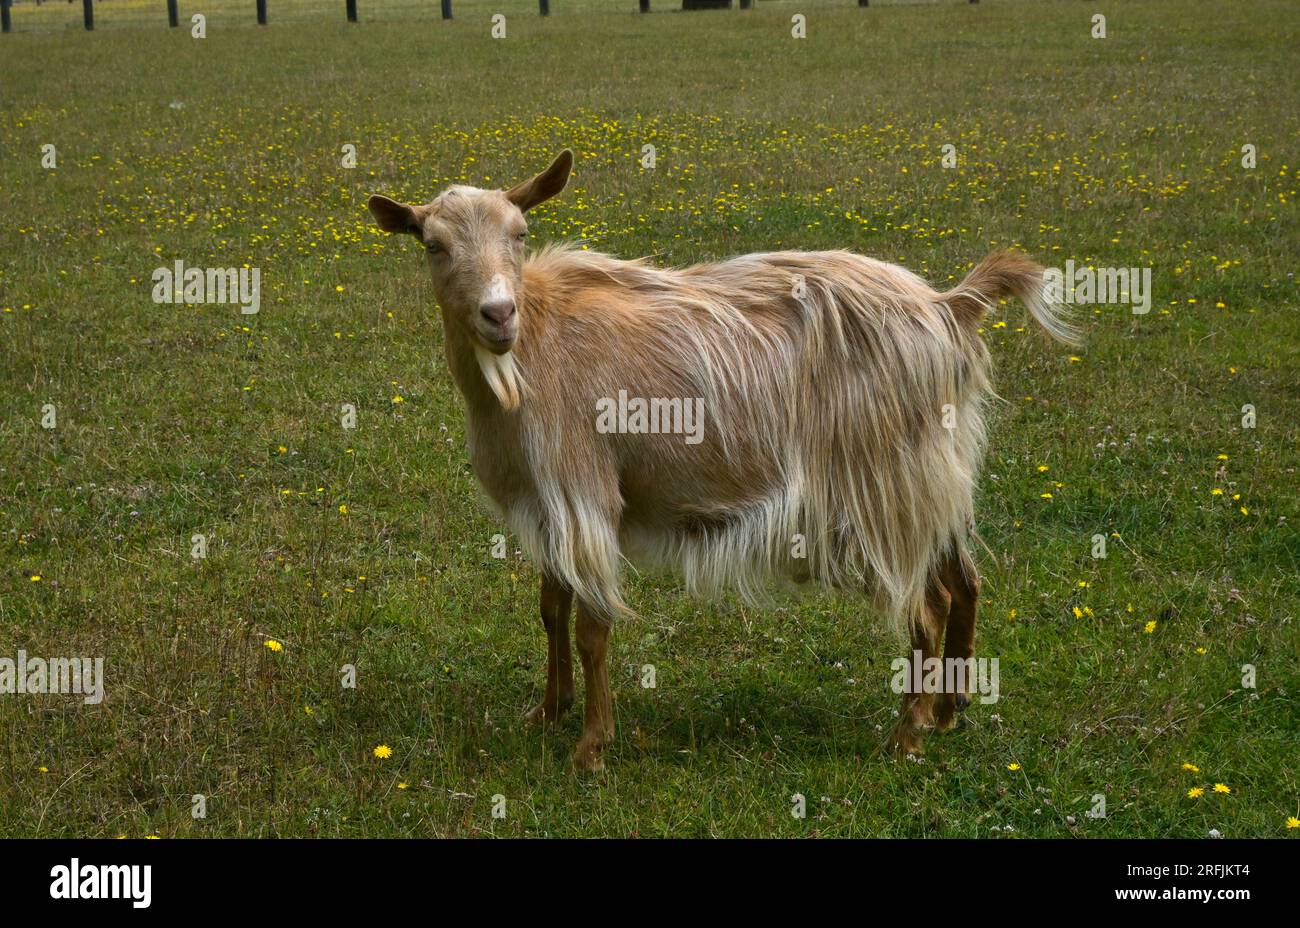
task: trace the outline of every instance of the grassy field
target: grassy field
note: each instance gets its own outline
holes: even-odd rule
[[[759,3],[755,12],[635,15],[635,2],[556,3],[545,21],[530,2],[461,2],[451,24],[437,21],[433,4],[366,3],[352,27],[337,4],[271,1],[271,26],[252,26],[252,0],[211,2],[207,38],[167,29],[161,2],[99,4],[97,32],[80,30],[80,5],[15,6],[15,33],[0,38],[0,656],[104,656],[108,697],[96,707],[71,696],[0,695],[0,836],[1206,836],[1300,836],[1299,709],[1300,347],[1296,284],[1299,6],[1288,1],[931,4]],[[993,247],[1018,246],[1045,262],[1152,268],[1152,312],[1087,307],[1087,346],[1063,350],[1029,327],[1021,306],[1003,306],[986,324],[999,394],[979,504],[984,584],[977,654],[1000,659],[1001,701],[972,707],[957,731],[932,738],[920,763],[878,753],[898,707],[888,663],[905,651],[851,598],[778,599],[772,609],[687,600],[674,578],[630,576],[628,601],[641,615],[614,632],[612,677],[619,734],[603,778],[578,778],[567,765],[581,719],[541,733],[519,719],[540,695],[546,656],[532,565],[488,553],[495,532],[465,457],[463,408],[442,359],[442,333],[418,247],[375,231],[363,203],[370,192],[423,200],[451,181],[504,185],[540,168],[564,145],[578,152],[573,184],[532,218],[533,241],[581,237],[600,250],[679,263],[759,249],[852,247],[948,285]],[[151,273],[175,262],[262,269],[262,311],[153,303]],[[489,14],[507,12],[507,39],[491,39]],[[357,405],[358,428],[340,427],[342,403]],[[208,557],[191,558],[192,535],[209,536]],[[795,12],[807,14],[808,38],[790,37]],[[1090,37],[1094,12],[1106,14],[1108,38]],[[657,667],[657,689],[640,687],[641,665]],[[1106,559],[1091,557],[1093,535],[1110,538]],[[656,169],[640,167],[642,145],[656,145]],[[793,793],[807,797],[807,818],[791,816]],[[207,796],[207,818],[191,817],[193,795]],[[356,666],[356,688],[340,686],[342,665]],[[42,167],[42,145],[55,145],[57,168]],[[1104,794],[1107,817],[1085,815]]]

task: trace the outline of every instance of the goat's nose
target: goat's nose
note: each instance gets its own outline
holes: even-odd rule
[[[504,325],[515,313],[517,308],[513,299],[497,300],[485,303],[480,306],[480,312],[485,319],[497,325]]]

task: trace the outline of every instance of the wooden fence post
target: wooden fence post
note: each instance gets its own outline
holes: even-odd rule
[[[752,0],[740,0],[740,9],[744,10],[752,8]]]
[[[451,0],[441,0],[441,13],[442,19],[447,20],[452,18]]]
[[[650,12],[650,0],[639,0],[639,9],[641,13],[646,13]]]
[[[94,19],[93,4],[92,0],[83,0],[83,15],[85,30],[94,30]]]
[[[353,23],[357,23],[357,0],[346,0],[346,13],[347,21]]]
[[[539,7],[540,15],[545,16],[549,15],[549,0],[539,0]]]
[[[267,0],[257,0],[256,4],[257,12],[257,21],[259,25],[267,25]]]
[[[0,28],[5,33],[11,32],[10,0],[0,0]]]
[[[167,0],[167,6],[169,27],[174,28],[178,27],[178,4],[177,0]]]

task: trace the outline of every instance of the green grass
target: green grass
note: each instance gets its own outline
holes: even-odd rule
[[[633,3],[566,5],[543,22],[530,3],[457,3],[458,18],[362,1],[363,24],[346,25],[341,8],[271,3],[272,26],[252,26],[252,4],[220,2],[203,41],[164,27],[163,3],[129,27],[112,19],[142,5],[103,3],[96,33],[80,32],[77,6],[15,7],[16,33],[0,37],[0,358],[0,654],[105,656],[108,699],[92,708],[73,697],[0,695],[0,836],[754,835],[809,836],[1277,836],[1300,810],[1297,770],[1300,347],[1295,284],[1298,8],[1292,2],[945,3],[922,6],[760,2],[755,12],[636,16]],[[417,247],[374,231],[363,203],[370,192],[425,199],[451,180],[503,185],[540,168],[566,144],[579,153],[573,186],[532,220],[535,240],[582,236],[604,251],[677,263],[757,249],[847,247],[901,263],[945,286],[993,247],[1017,245],[1046,262],[1152,267],[1156,299],[1148,316],[1113,307],[1086,310],[1087,348],[1067,351],[1028,329],[1020,306],[1003,307],[986,325],[1000,395],[979,500],[983,597],[977,653],[1000,659],[1001,702],[972,708],[958,731],[932,738],[921,764],[877,754],[896,709],[888,663],[904,651],[851,599],[780,599],[772,610],[688,600],[672,578],[630,577],[635,620],[615,630],[612,675],[619,732],[604,778],[581,780],[567,766],[580,718],[542,734],[518,718],[540,695],[545,655],[533,566],[487,552],[498,525],[483,506],[464,451],[463,409],[442,360],[441,330]],[[189,264],[262,268],[262,311],[153,304],[150,272],[179,258]],[[490,39],[487,16],[498,7],[510,14],[507,40]],[[207,560],[189,558],[192,534],[211,536]],[[1113,534],[1105,561],[1089,556],[1095,533]],[[339,404],[357,404],[359,428],[340,428]],[[789,37],[792,12],[808,14],[808,39]],[[1187,789],[1219,782],[1233,791],[1189,799]],[[1092,13],[1107,14],[1109,38],[1090,38]],[[1107,796],[1107,818],[1085,818],[1095,793]],[[640,688],[638,667],[656,665],[658,688]],[[358,145],[358,168],[339,167],[343,144]],[[191,795],[209,796],[207,819],[191,818]],[[645,143],[657,145],[656,171],[637,164]],[[58,429],[39,427],[44,403],[57,406]],[[357,666],[357,689],[340,688],[341,665]],[[790,816],[792,793],[808,797],[807,819]],[[1257,666],[1258,689],[1242,689],[1242,664]],[[45,143],[57,146],[57,171],[40,167]],[[946,143],[958,147],[957,170],[939,163]],[[1240,427],[1245,403],[1259,411],[1255,430]],[[1245,143],[1259,151],[1254,171],[1240,165]]]

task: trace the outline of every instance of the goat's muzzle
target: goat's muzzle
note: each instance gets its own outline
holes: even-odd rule
[[[483,303],[480,307],[478,323],[479,336],[487,348],[494,353],[502,354],[510,350],[516,338],[518,329],[518,318],[515,301],[510,298]]]

